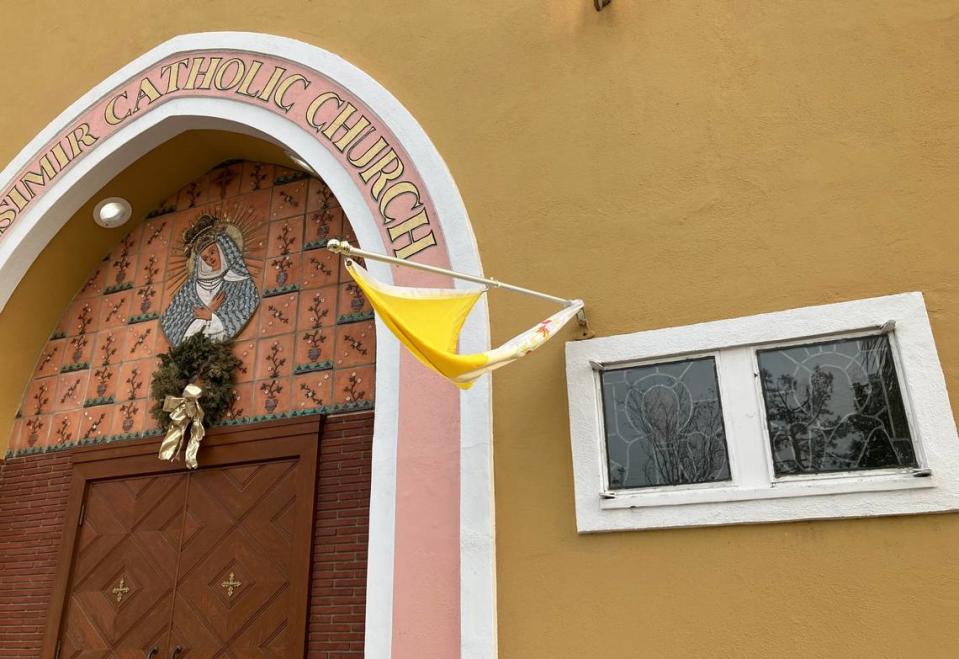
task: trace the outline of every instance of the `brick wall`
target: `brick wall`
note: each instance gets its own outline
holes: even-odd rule
[[[308,656],[314,659],[363,656],[367,547],[373,411],[328,417],[321,441],[309,611]],[[57,565],[71,472],[71,451],[64,451],[11,459],[0,464],[0,658],[38,658]]]
[[[0,464],[0,657],[39,657],[46,616],[54,580],[70,481],[71,459],[69,451],[13,459]]]
[[[371,461],[373,418],[372,411],[329,418],[321,440],[313,555],[311,598],[308,627],[309,656],[324,659],[363,656],[369,503],[371,484]]]

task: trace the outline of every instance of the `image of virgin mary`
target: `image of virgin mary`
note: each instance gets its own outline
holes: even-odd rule
[[[228,340],[236,336],[251,318],[259,303],[259,295],[241,252],[242,238],[238,231],[235,238],[231,235],[228,225],[223,225],[212,215],[203,215],[185,234],[184,239],[188,277],[176,293],[161,318],[161,327],[171,345],[176,346],[194,334],[201,333],[216,341]]]

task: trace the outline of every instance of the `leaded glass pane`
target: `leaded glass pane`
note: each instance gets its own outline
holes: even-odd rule
[[[784,475],[918,466],[888,338],[882,335],[759,351],[758,356],[769,432],[776,475]]]
[[[610,489],[618,489],[701,483],[729,480],[730,475],[715,363],[712,358],[697,359],[604,371],[601,376]]]

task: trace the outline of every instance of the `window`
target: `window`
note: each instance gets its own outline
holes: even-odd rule
[[[776,476],[918,466],[916,460],[889,339],[885,334],[851,339],[760,350],[757,354],[767,424]]]
[[[723,420],[714,358],[703,358],[604,371],[601,375],[606,441],[609,488],[616,489],[728,481],[730,477]]]
[[[578,528],[583,532],[931,512],[959,509],[959,442],[921,293],[913,293],[567,343],[567,369]]]

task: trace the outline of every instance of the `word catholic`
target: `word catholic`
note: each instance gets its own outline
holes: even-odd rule
[[[256,104],[287,117],[305,128],[312,130],[367,192],[382,221],[395,255],[400,258],[408,258],[436,244],[428,210],[402,156],[383,134],[370,112],[361,110],[362,105],[322,75],[281,60],[231,52],[216,56],[212,53],[166,61],[147,73],[137,76],[105,97],[84,116],[81,121],[52,143],[19,174],[0,199],[0,240],[14,222],[44,190],[47,185],[102,139],[135,117],[177,96],[226,96],[242,102]]]

